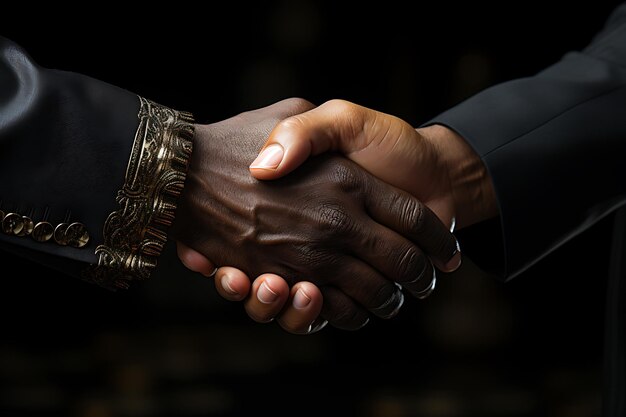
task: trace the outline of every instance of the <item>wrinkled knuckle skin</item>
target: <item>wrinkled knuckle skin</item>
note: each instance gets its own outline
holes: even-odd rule
[[[306,244],[298,245],[296,248],[297,252],[296,263],[299,267],[304,266],[307,274],[313,274],[313,277],[307,277],[307,279],[317,284],[322,284],[329,281],[329,280],[326,274],[337,262],[338,258],[336,254],[326,251],[319,245],[315,243],[308,243]]]
[[[423,230],[424,222],[424,208],[422,204],[413,200],[410,200],[404,205],[403,216],[406,229],[411,236],[416,236]]]
[[[328,232],[331,237],[343,236],[349,234],[351,234],[354,229],[354,222],[351,217],[341,206],[334,204],[324,204],[319,208],[318,215],[320,228]]]
[[[299,257],[299,261],[304,265],[314,265],[320,262],[322,255],[320,251],[317,246],[312,243],[308,242],[297,246],[297,249]]]
[[[413,282],[422,275],[426,265],[426,263],[424,255],[414,247],[409,247],[404,253],[397,265],[397,275],[394,279],[399,283]]]

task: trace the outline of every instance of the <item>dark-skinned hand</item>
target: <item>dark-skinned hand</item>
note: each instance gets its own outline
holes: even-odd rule
[[[212,260],[215,265],[232,265],[251,276],[273,273],[283,277],[291,287],[301,281],[311,282],[323,290],[325,306],[321,316],[338,328],[357,329],[367,322],[371,313],[382,318],[394,317],[402,303],[404,297],[398,284],[428,287],[434,272],[429,257],[445,264],[457,250],[456,240],[445,225],[426,207],[408,193],[384,183],[345,158],[332,154],[321,155],[308,161],[288,176],[274,181],[258,181],[251,176],[249,166],[272,130],[280,120],[310,109],[312,104],[292,98],[215,124],[197,126],[193,154],[187,181],[172,234],[179,243]],[[320,303],[313,308],[322,309]]]

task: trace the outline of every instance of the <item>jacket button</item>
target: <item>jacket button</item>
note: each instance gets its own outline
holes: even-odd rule
[[[34,227],[32,233],[32,237],[35,241],[40,242],[47,242],[52,238],[54,233],[54,229],[52,225],[48,222],[38,222]]]
[[[56,243],[62,246],[66,246],[68,244],[68,240],[66,235],[65,233],[70,224],[67,223],[59,223],[54,230],[54,234],[53,236]]]
[[[65,233],[68,245],[77,248],[81,248],[85,246],[89,243],[90,237],[88,232],[85,226],[81,223],[76,222],[69,225],[66,230]]]
[[[5,234],[14,235],[18,235],[22,231],[24,227],[24,223],[23,218],[19,214],[13,213],[8,213],[2,221],[2,229]]]
[[[22,216],[23,223],[23,227],[21,231],[16,235],[19,236],[23,236],[30,235],[32,232],[34,228],[34,224],[33,220],[26,216]]]

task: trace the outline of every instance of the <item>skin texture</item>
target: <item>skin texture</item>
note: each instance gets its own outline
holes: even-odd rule
[[[261,155],[251,164],[250,171],[258,179],[271,180],[288,174],[309,157],[328,151],[340,151],[376,176],[418,197],[437,214],[447,226],[460,228],[497,215],[497,206],[491,180],[483,163],[464,140],[453,131],[437,125],[415,130],[401,119],[341,100],[331,100],[315,109],[284,120],[274,128],[263,148],[278,147],[280,156],[269,161]],[[235,301],[243,299],[249,315],[253,318],[259,310],[255,288],[250,289],[248,275],[234,268],[220,268],[215,276],[218,290],[228,281],[239,290],[235,293],[221,293],[225,298]],[[305,324],[317,317],[312,310],[296,310],[289,299],[282,305],[278,300],[271,310],[262,310],[267,314],[273,313],[281,327],[292,333],[305,333],[312,330]],[[445,264],[434,260],[440,270],[451,271],[460,266],[460,253]],[[285,291],[285,282],[275,277],[271,282],[277,292]],[[306,288],[313,299],[322,295],[320,289],[312,285]],[[324,309],[333,298],[333,292],[325,291]],[[191,264],[190,269],[201,271],[200,263]],[[291,320],[285,324],[281,319],[288,313]],[[194,253],[189,249],[182,249],[183,254]],[[265,276],[260,276],[254,282],[263,280]]]
[[[218,273],[222,286],[220,294],[237,296],[247,287],[240,283],[241,276],[259,276],[250,289],[256,301],[246,303],[246,310],[256,321],[265,321],[288,301],[293,310],[285,310],[280,319],[281,325],[299,332],[313,331],[327,320],[338,328],[356,329],[367,323],[370,314],[383,318],[394,317],[404,300],[399,283],[410,291],[419,292],[430,285],[434,272],[430,259],[446,264],[457,251],[456,240],[435,214],[411,195],[376,178],[348,159],[329,153],[308,161],[288,176],[274,181],[257,181],[248,169],[266,139],[279,121],[309,109],[311,104],[294,98],[261,109],[244,113],[222,122],[196,128],[195,146],[186,185],[172,234],[179,243],[179,257],[191,269],[210,275],[211,260],[217,265],[237,265],[239,273],[224,267]],[[297,319],[299,309],[311,314],[321,310],[319,323]],[[315,286],[325,299],[323,309]],[[307,322],[306,328],[294,329]]]
[[[257,179],[274,180],[288,174],[310,157],[328,152],[339,152],[382,180],[408,192],[428,206],[450,229],[453,225],[459,229],[497,215],[495,195],[491,181],[484,165],[478,156],[460,136],[445,127],[437,125],[416,129],[397,117],[379,112],[344,100],[331,100],[312,110],[283,120],[271,133],[262,150],[277,147],[282,148],[283,157],[279,165],[264,167],[258,165],[260,157],[251,164],[250,171]]]

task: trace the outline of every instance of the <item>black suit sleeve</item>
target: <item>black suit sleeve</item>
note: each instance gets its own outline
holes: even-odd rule
[[[626,153],[626,4],[615,9],[605,27],[584,51],[567,53],[561,61],[532,77],[510,81],[485,90],[435,118],[429,124],[441,124],[455,130],[469,142],[484,161],[492,177],[498,200],[504,252],[504,261],[501,269],[495,272],[505,279],[514,277],[604,216],[624,204],[626,196],[626,165],[623,160]]]
[[[191,148],[192,123],[190,115],[165,108],[125,90],[83,75],[39,67],[19,46],[0,36],[0,218],[2,225],[0,248],[76,275],[110,288],[125,287],[130,280],[145,278],[153,267],[165,241],[166,229],[173,217],[176,196],[181,189]]]

